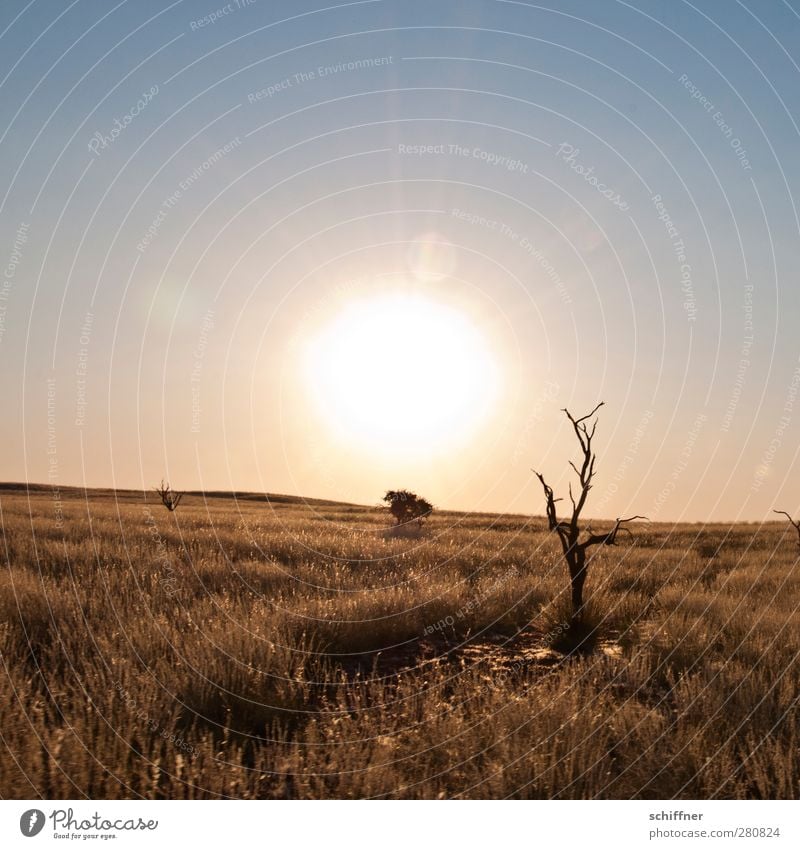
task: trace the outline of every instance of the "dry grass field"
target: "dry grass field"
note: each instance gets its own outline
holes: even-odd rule
[[[172,514],[152,494],[64,491],[60,506],[45,488],[30,492],[8,486],[0,491],[3,569],[0,573],[0,645],[3,667],[0,706],[0,796],[7,798],[797,798],[800,794],[798,675],[800,578],[796,540],[785,524],[639,526],[615,548],[594,548],[587,590],[594,648],[576,655],[557,651],[568,607],[566,574],[557,541],[540,518],[436,513],[418,537],[388,535],[385,510],[286,499],[187,496]]]

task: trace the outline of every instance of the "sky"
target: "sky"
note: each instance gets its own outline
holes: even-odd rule
[[[52,2],[13,0],[0,8],[0,234],[0,352],[4,414],[0,423],[0,479],[65,485],[147,488],[166,478],[178,489],[278,492],[372,504],[389,488],[413,488],[441,508],[541,514],[542,496],[534,467],[564,495],[576,446],[562,407],[581,415],[603,400],[597,433],[598,471],[586,514],[605,518],[636,513],[661,521],[764,520],[773,508],[800,509],[800,335],[799,236],[800,6],[795,2],[533,2],[378,0],[355,2]]]

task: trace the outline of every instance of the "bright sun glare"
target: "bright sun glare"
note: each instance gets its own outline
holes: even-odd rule
[[[412,453],[417,458],[463,442],[483,423],[495,406],[499,392],[499,372],[482,331],[463,311],[424,296],[399,294],[352,300],[309,342],[305,364],[307,384],[319,412],[330,428],[342,441],[389,456]]]

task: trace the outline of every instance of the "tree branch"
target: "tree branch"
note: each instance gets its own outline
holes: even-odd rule
[[[566,407],[563,410],[572,424],[584,452],[590,451],[591,441],[594,435],[598,421],[595,421],[590,433],[585,422],[593,416],[605,404],[601,400],[592,411],[585,415],[575,418]]]
[[[616,540],[618,533],[623,530],[630,534],[629,528],[622,527],[627,523],[638,520],[642,520],[649,521],[646,516],[637,515],[626,518],[617,518],[614,526],[612,530],[605,534],[591,534],[581,545],[585,548],[595,545],[601,544],[608,545],[616,545]]]
[[[567,533],[568,525],[558,521],[556,507],[556,503],[562,500],[554,497],[553,489],[546,482],[542,474],[532,469],[534,473],[541,482],[546,498],[546,510],[549,530],[557,532],[563,549],[566,553],[569,547],[569,542]]]
[[[777,514],[786,516],[790,524],[794,527],[798,534],[798,547],[800,547],[800,520],[795,521],[789,513],[785,511],[779,510],[773,510],[773,512]]]

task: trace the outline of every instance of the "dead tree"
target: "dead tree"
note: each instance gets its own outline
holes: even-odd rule
[[[797,532],[798,536],[798,547],[800,547],[800,521],[793,520],[791,516],[788,512],[779,510],[773,510],[773,512],[777,514],[786,516],[789,522],[794,528]]]
[[[164,483],[163,478],[160,487],[155,487],[154,490],[161,498],[162,502],[167,509],[172,512],[177,508],[183,496],[183,493],[178,493],[172,490],[169,483]]]
[[[583,606],[583,590],[587,575],[587,550],[596,545],[615,545],[620,531],[631,532],[625,525],[631,521],[647,518],[639,515],[626,518],[617,518],[611,532],[594,534],[589,526],[586,530],[587,535],[582,539],[581,515],[594,479],[596,458],[592,445],[597,425],[597,418],[590,425],[586,424],[605,403],[601,402],[589,413],[576,419],[565,407],[564,412],[571,423],[579,443],[583,457],[580,468],[570,460],[570,465],[577,476],[579,487],[576,495],[570,482],[568,492],[572,510],[570,519],[558,520],[556,503],[564,499],[554,498],[554,491],[546,482],[542,474],[533,470],[543,486],[546,502],[546,510],[549,530],[558,534],[570,579],[573,622],[581,617]]]

